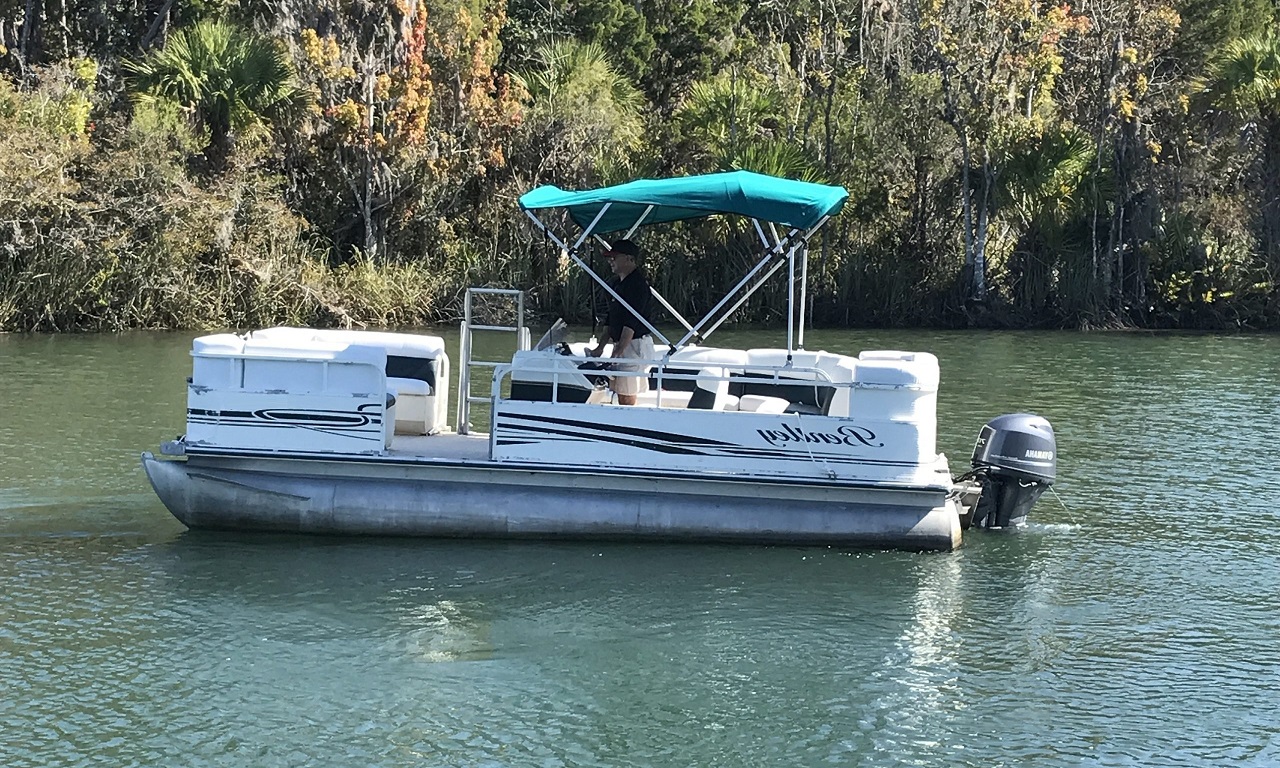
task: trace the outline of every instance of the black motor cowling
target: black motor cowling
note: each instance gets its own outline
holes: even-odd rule
[[[973,469],[968,476],[982,482],[982,491],[969,525],[987,528],[1004,528],[1023,524],[1032,506],[1053,483],[1056,476],[1056,442],[1052,427],[1046,419],[1032,414],[1006,414],[991,420],[982,429],[976,442],[971,461]]]

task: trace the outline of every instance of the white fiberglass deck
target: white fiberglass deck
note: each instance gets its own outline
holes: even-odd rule
[[[448,461],[459,461],[483,463],[489,462],[489,435],[477,433],[466,435],[444,433],[434,435],[396,435],[386,453],[389,457],[401,459],[426,458]]]

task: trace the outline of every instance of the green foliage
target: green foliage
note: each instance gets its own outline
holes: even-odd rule
[[[997,202],[1024,226],[1061,224],[1071,216],[1083,210],[1089,210],[1094,201],[1090,196],[1095,182],[1096,152],[1092,139],[1070,125],[1060,125],[1043,134],[1023,137],[1003,149],[1001,185],[997,192]]]
[[[584,44],[574,40],[562,40],[543,45],[534,56],[538,68],[516,77],[528,93],[533,106],[530,115],[551,120],[573,121],[577,117],[598,121],[610,133],[618,137],[619,146],[636,146],[639,134],[639,114],[642,104],[641,95],[627,78],[615,70],[600,44]]]
[[[1275,23],[1276,6],[1272,0],[1181,0],[1177,5],[1177,10],[1183,21],[1181,32],[1174,44],[1172,60],[1196,74],[1225,47],[1236,40],[1252,38],[1265,34]]]
[[[691,84],[718,71],[731,60],[736,48],[737,26],[744,12],[744,4],[739,0],[642,0],[639,5],[646,20],[646,27],[653,40],[653,52],[647,68],[640,74],[640,86],[664,115],[677,106]]]
[[[1196,83],[1209,103],[1247,124],[1257,121],[1253,144],[1258,150],[1258,158],[1248,165],[1243,184],[1255,206],[1252,226],[1268,277],[1267,284],[1280,295],[1280,208],[1280,35],[1273,30],[1262,36],[1232,41],[1211,64],[1205,77]]]
[[[600,44],[615,68],[632,82],[637,82],[649,72],[656,45],[645,18],[634,4],[620,0],[578,0],[569,19],[569,26],[586,42]]]
[[[11,81],[0,74],[0,118],[8,118],[25,127],[68,138],[85,138],[92,130],[91,118],[96,92],[97,64],[90,59],[75,59],[64,63],[43,68],[37,72],[38,83],[37,98],[30,98],[19,92]]]
[[[843,215],[812,245],[810,298],[818,322],[854,324],[1279,327],[1280,314],[1280,55],[1271,0],[1138,0],[1080,5],[1040,0],[885,2],[796,0],[754,4],[708,0],[432,0],[428,3],[346,3],[339,0],[203,0],[139,12],[123,6],[0,3],[0,129],[0,328],[55,329],[245,325],[263,322],[413,324],[444,316],[467,284],[526,286],[536,306],[585,317],[588,290],[515,213],[513,199],[540,182],[578,189],[642,176],[741,168],[844,185],[852,195]],[[745,265],[753,232],[714,220],[677,226],[663,238],[647,236],[654,282],[686,314],[705,310]],[[754,322],[777,322],[785,295],[773,286],[750,299],[741,317]],[[41,18],[25,34],[29,6]]]
[[[824,179],[807,149],[785,135],[786,105],[782,93],[769,81],[758,78],[752,83],[731,71],[694,84],[687,99],[675,116],[681,134],[688,143],[688,164],[684,170],[693,173],[740,169],[816,182]]]
[[[641,115],[643,100],[639,92],[625,76],[616,71],[602,47],[596,44],[567,39],[544,44],[535,54],[535,68],[515,77],[529,95],[530,107],[525,118],[523,135],[530,144],[528,150],[520,154],[536,177],[570,177],[616,180],[628,173],[630,155],[640,147],[643,125]]]
[[[1268,119],[1280,119],[1280,36],[1273,32],[1268,35],[1235,40],[1228,44],[1210,65],[1208,74],[1196,84],[1212,105],[1245,118],[1260,114]]]
[[[256,173],[234,171],[207,188],[189,182],[185,173],[183,142],[174,138],[175,115],[143,108],[131,123],[115,117],[101,122],[90,140],[63,134],[60,120],[31,120],[60,88],[57,79],[28,94],[0,83],[0,188],[0,216],[6,223],[0,251],[0,330],[48,331],[226,327],[282,323],[359,324],[424,323],[437,317],[440,280],[422,269],[404,268],[380,281],[352,280],[349,274],[328,270],[326,248],[309,234],[307,225],[283,204],[276,180]]]
[[[265,125],[272,119],[288,119],[302,113],[310,95],[295,84],[291,65],[284,50],[274,40],[251,33],[225,22],[203,21],[170,37],[163,48],[138,61],[126,61],[123,66],[129,74],[129,88],[135,99],[144,103],[167,101],[189,110],[198,127],[210,133],[206,153],[215,171],[222,170],[231,151],[234,132]]]
[[[1274,278],[1241,243],[1245,241],[1236,230],[1247,230],[1247,221],[1233,220],[1229,213],[1215,221],[1189,215],[1172,215],[1165,220],[1160,237],[1151,243],[1152,278],[1158,289],[1152,297],[1150,310],[1159,322],[1166,325],[1242,328],[1259,328],[1275,321],[1269,315]],[[1235,207],[1224,200],[1216,200],[1213,206],[1223,214]]]

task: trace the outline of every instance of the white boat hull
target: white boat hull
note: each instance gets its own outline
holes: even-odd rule
[[[142,462],[155,491],[168,509],[187,527],[351,535],[712,541],[769,544],[817,544],[858,547],[888,547],[919,550],[952,550],[961,543],[960,510],[944,489],[875,487],[845,483],[735,477],[682,477],[675,473],[520,466],[490,462],[434,462],[347,458],[336,459],[233,455],[189,455],[186,460],[163,460],[146,453]]]

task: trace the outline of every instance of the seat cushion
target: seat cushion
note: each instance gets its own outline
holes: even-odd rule
[[[756,395],[744,395],[739,399],[738,410],[760,413],[772,413],[779,414],[785,412],[790,402],[784,398]]]
[[[424,381],[416,379],[393,377],[386,378],[388,388],[394,389],[399,396],[411,395],[424,396],[428,396],[432,394],[430,386]]]

